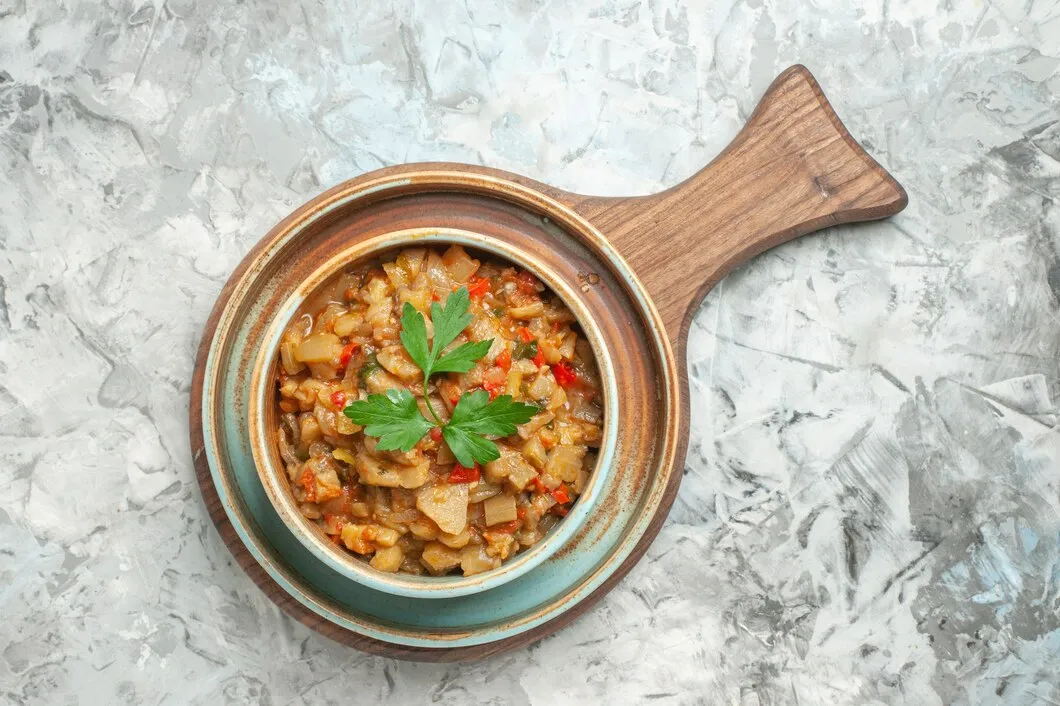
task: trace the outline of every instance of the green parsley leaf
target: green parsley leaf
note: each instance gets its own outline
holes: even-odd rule
[[[413,394],[403,389],[390,389],[385,395],[377,394],[370,395],[366,400],[357,401],[345,407],[343,413],[354,422],[364,426],[364,433],[370,436],[379,437],[378,449],[383,451],[397,449],[408,451],[435,425],[422,416]]]
[[[517,426],[527,422],[540,411],[538,407],[514,401],[511,395],[502,395],[490,402],[488,393],[484,390],[477,390],[462,396],[454,409],[449,425],[457,427],[469,432],[497,436],[507,436],[516,432]]]
[[[407,301],[403,307],[401,340],[410,357],[423,372],[425,380],[435,373],[446,372],[465,373],[473,367],[475,362],[485,355],[492,344],[492,340],[464,344],[446,353],[441,353],[471,322],[472,316],[467,313],[470,300],[465,286],[450,295],[443,308],[434,302],[431,307],[434,336],[432,344],[428,345],[425,318]]]
[[[409,356],[424,373],[424,386],[434,373],[464,373],[470,371],[476,362],[488,353],[493,340],[465,343],[447,352],[443,352],[473,320],[468,312],[470,300],[467,288],[462,287],[450,295],[444,306],[434,303],[430,307],[435,338],[428,343],[425,317],[407,302],[402,311],[400,339]],[[432,412],[450,449],[461,465],[469,467],[477,463],[487,463],[499,458],[499,449],[487,436],[502,437],[515,433],[518,425],[528,422],[540,409],[534,406],[515,402],[510,395],[502,395],[491,402],[485,389],[463,394],[458,401],[448,424],[444,423]],[[364,425],[364,434],[381,438],[377,449],[409,451],[435,425],[423,416],[413,396],[406,389],[397,389],[348,405],[343,413],[356,423]],[[536,342],[531,357],[536,354]]]
[[[534,406],[512,401],[511,395],[503,395],[490,402],[488,392],[482,389],[462,395],[455,408],[449,423],[443,429],[443,435],[451,450],[461,464],[467,466],[471,462],[486,463],[499,457],[499,452],[493,442],[485,439],[483,435],[502,437],[515,433],[518,425],[528,422],[540,409]]]
[[[471,468],[475,463],[488,463],[500,457],[499,451],[495,443],[482,436],[468,432],[452,425],[445,425],[443,429],[443,436],[447,444],[460,465]]]
[[[466,287],[462,287],[449,295],[444,307],[440,306],[437,302],[431,304],[431,316],[434,327],[434,335],[431,354],[433,361],[438,359],[440,352],[454,340],[471,322],[473,317],[468,312],[470,301],[469,293]]]
[[[401,321],[402,327],[400,339],[410,357],[425,374],[425,382],[433,361],[428,346],[425,320],[422,314],[415,309],[410,303],[406,302],[403,308]]]
[[[431,369],[433,373],[449,372],[464,373],[469,371],[479,359],[486,355],[492,345],[493,339],[483,341],[466,343],[441,356]]]

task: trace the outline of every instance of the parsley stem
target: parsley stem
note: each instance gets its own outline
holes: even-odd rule
[[[427,380],[425,377],[424,384],[424,398],[427,408],[439,427],[444,427],[444,424],[435,411],[428,394],[427,393]]]

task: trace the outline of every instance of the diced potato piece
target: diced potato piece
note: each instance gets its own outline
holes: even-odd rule
[[[577,339],[577,335],[573,332],[569,332],[564,336],[563,341],[559,347],[559,352],[562,357],[569,360],[573,358]]]
[[[557,388],[554,380],[550,372],[542,372],[533,381],[527,391],[527,396],[533,400],[547,400],[552,394],[553,390]]]
[[[387,527],[375,526],[373,541],[378,547],[393,547],[397,542],[401,535],[397,530]]]
[[[460,565],[464,575],[469,576],[491,570],[500,567],[501,563],[500,559],[487,554],[485,546],[478,544],[469,544],[460,551]]]
[[[571,445],[559,444],[552,450],[545,468],[546,473],[565,482],[572,482],[576,480],[578,471],[582,469],[582,461],[587,451],[587,447],[583,445]]]
[[[331,333],[322,332],[311,335],[302,340],[295,352],[296,360],[306,363],[330,363],[339,357],[342,346],[339,337]]]
[[[462,247],[458,245],[453,245],[442,255],[442,261],[450,277],[457,283],[465,283],[479,268],[480,262],[470,257]]]
[[[522,450],[523,455],[532,465],[538,469],[543,469],[547,461],[547,452],[539,437],[535,435],[531,438],[523,445]]]
[[[362,322],[362,318],[356,314],[349,313],[340,316],[335,319],[333,323],[333,330],[335,334],[341,337],[347,337],[357,330]]]
[[[341,540],[348,549],[357,553],[366,555],[372,552],[374,548],[371,542],[373,533],[371,526],[356,524],[347,524],[342,527]]]
[[[403,345],[394,345],[381,349],[377,355],[378,363],[388,371],[407,383],[422,378],[422,372],[409,356]]]
[[[544,339],[539,342],[539,348],[544,358],[546,363],[551,364],[557,363],[562,360],[562,356],[557,347],[553,343],[546,339]]]
[[[507,314],[513,318],[527,320],[544,315],[544,307],[542,302],[538,301],[528,305],[519,307],[512,307],[507,310]]]
[[[380,571],[393,573],[398,571],[404,558],[404,555],[400,547],[395,546],[392,546],[377,550],[375,554],[369,563],[374,568]]]
[[[451,534],[458,534],[467,526],[468,484],[460,483],[421,488],[417,494],[417,508],[435,522],[443,532]]]
[[[373,327],[373,333],[375,328],[384,326],[388,323],[392,310],[392,301],[388,298],[371,303],[364,317],[365,321]]]
[[[370,516],[370,510],[367,504],[363,502],[353,502],[350,507],[350,514],[359,518],[366,518]]]
[[[426,248],[406,248],[397,256],[397,264],[401,266],[405,271],[409,280],[415,279],[420,272],[426,256]]]
[[[308,414],[301,416],[299,420],[300,434],[301,441],[305,444],[312,443],[318,441],[322,438],[322,432],[319,424],[316,418]]]
[[[568,398],[564,389],[557,385],[553,389],[549,397],[547,408],[552,411],[555,411],[561,408],[566,404]]]
[[[417,488],[423,485],[428,479],[430,463],[425,457],[416,465],[405,465],[394,462],[381,460],[368,454],[362,454],[357,457],[355,467],[361,482],[366,485],[396,488]]]
[[[483,537],[486,541],[486,553],[491,556],[496,557],[502,560],[507,559],[511,554],[514,549],[514,539],[511,534],[503,533],[485,532]]]
[[[534,470],[530,466],[522,454],[503,444],[496,444],[501,455],[499,458],[486,464],[484,468],[486,480],[491,483],[501,483],[514,474],[523,478],[527,473],[534,474]]]
[[[516,399],[520,399],[520,391],[522,380],[524,376],[513,364],[513,368],[509,371],[507,379],[507,385],[505,393]]]
[[[391,389],[406,389],[401,380],[385,370],[381,369],[376,369],[365,377],[365,385],[368,392],[372,394],[382,394]]]
[[[342,492],[341,484],[337,472],[337,466],[334,460],[327,456],[314,456],[307,461],[304,468],[314,473],[315,483],[311,500],[319,503],[340,496]]]
[[[555,415],[549,412],[537,413],[529,422],[518,427],[518,434],[524,439],[528,439],[536,433],[541,428],[554,420]]]
[[[389,298],[390,290],[387,280],[379,276],[377,271],[366,284],[363,293],[365,301],[370,304],[385,299]]]
[[[470,340],[476,342],[493,339],[495,344],[499,339],[499,332],[491,318],[487,317],[477,317],[472,322],[467,329]]]
[[[574,482],[574,489],[579,495],[583,493],[588,484],[589,474],[586,470],[579,470],[575,481]]]
[[[526,358],[513,361],[512,366],[512,370],[516,371],[523,375],[528,375],[537,374],[539,367],[535,365],[531,359],[524,359]]]
[[[389,289],[386,279],[376,277],[369,281],[365,289],[365,300],[370,304],[364,315],[364,320],[373,327],[387,324],[392,311],[393,301],[389,293]]]
[[[295,394],[295,398],[299,401],[301,410],[305,411],[312,409],[318,400],[321,391],[327,389],[327,385],[322,381],[311,377],[304,380],[299,383],[299,388]]]
[[[444,264],[441,256],[432,250],[428,252],[425,264],[425,268],[426,279],[430,286],[436,290],[444,290],[447,292],[451,290],[452,281]]]
[[[424,548],[421,557],[421,562],[434,573],[442,573],[455,567],[461,563],[461,554],[459,550],[448,547],[437,541],[431,541]]]
[[[337,432],[342,435],[351,435],[361,431],[363,427],[354,423],[354,422],[343,414],[337,413],[334,420],[334,426]]]
[[[443,533],[437,538],[440,542],[451,548],[459,549],[467,545],[470,540],[470,532],[466,526],[463,531],[457,534],[451,534]]]
[[[397,290],[408,286],[410,279],[406,271],[395,262],[388,262],[381,265],[394,289]]]
[[[288,378],[283,381],[279,388],[280,395],[286,398],[295,398],[299,388],[299,384],[297,378]]]
[[[484,501],[483,504],[486,526],[490,526],[510,522],[517,519],[517,512],[515,498],[510,495],[498,495]]]
[[[528,463],[522,463],[515,467],[508,475],[508,482],[513,486],[520,491],[524,490],[531,481],[538,475],[535,469]]]
[[[429,315],[429,305],[431,302],[431,291],[425,287],[421,289],[404,289],[400,290],[398,296],[402,309],[405,302],[409,303],[418,311],[426,317]],[[424,320],[428,324],[428,339],[433,338],[433,327],[428,317]]]
[[[531,501],[527,514],[528,518],[532,517],[538,519],[545,515],[551,507],[557,504],[556,500],[549,494],[536,494]]]
[[[423,518],[412,522],[408,525],[410,533],[418,539],[427,541],[437,539],[441,533],[438,527],[433,521],[428,518]]]
[[[301,341],[301,334],[290,330],[285,333],[280,346],[280,351],[281,363],[286,373],[292,375],[299,373],[305,368],[304,364],[299,361],[297,357],[297,350],[298,346]]]
[[[587,444],[591,446],[599,446],[602,439],[602,428],[594,424],[576,420],[569,422],[565,425],[569,430],[572,443],[581,444]]]

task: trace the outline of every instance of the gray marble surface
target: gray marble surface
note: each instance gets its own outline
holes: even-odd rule
[[[926,2],[601,0],[538,2],[329,2],[161,0],[0,0],[0,702],[14,704],[622,703],[701,704],[1055,704],[1060,702],[1060,372],[1060,4],[1055,0]],[[281,614],[230,559],[199,498],[187,445],[189,379],[198,335],[221,284],[248,248],[287,211],[332,184],[386,164],[437,159],[491,164],[585,193],[624,194],[654,191],[689,176],[727,143],[775,73],[798,61],[812,68],[853,132],[910,190],[911,206],[891,222],[832,230],[768,252],[718,285],[695,318],[691,342],[693,438],[678,502],[645,561],[592,612],[541,644],[471,666],[416,665],[370,657],[329,642]]]

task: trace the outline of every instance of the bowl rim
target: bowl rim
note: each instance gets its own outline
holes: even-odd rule
[[[248,412],[251,451],[257,472],[271,504],[300,543],[321,561],[345,577],[378,591],[413,598],[450,598],[476,594],[516,580],[555,555],[577,534],[599,501],[613,468],[618,439],[617,378],[611,357],[591,316],[570,285],[521,248],[500,239],[465,229],[445,227],[419,227],[388,232],[349,245],[322,262],[268,317],[262,344],[255,357],[251,377]],[[401,248],[417,245],[436,247],[458,244],[522,267],[541,279],[572,311],[592,347],[602,383],[604,403],[604,427],[600,448],[587,486],[567,516],[540,541],[505,561],[499,568],[470,576],[420,576],[380,571],[336,545],[298,510],[269,425],[269,409],[275,402],[275,390],[272,381],[281,335],[307,300],[343,269]]]

